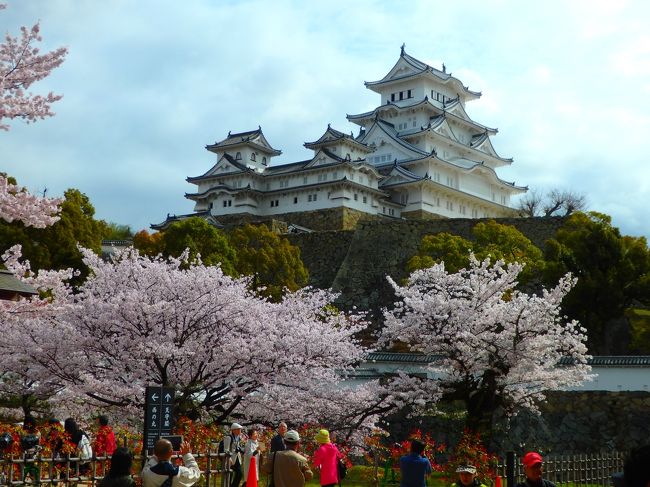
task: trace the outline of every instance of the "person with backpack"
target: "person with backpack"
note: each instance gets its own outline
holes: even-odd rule
[[[175,466],[171,461],[173,450],[171,442],[166,439],[159,439],[154,446],[154,454],[147,462],[141,473],[143,487],[189,487],[201,478],[201,472],[196,461],[191,452],[189,443],[185,441],[181,443],[180,452],[183,459],[183,466]]]

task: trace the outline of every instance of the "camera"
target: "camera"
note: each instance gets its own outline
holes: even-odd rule
[[[10,448],[13,443],[13,438],[11,434],[7,432],[3,432],[5,433],[0,434],[0,450],[6,450]]]
[[[30,450],[36,448],[39,444],[39,437],[33,434],[29,434],[21,437],[20,443],[23,450]]]

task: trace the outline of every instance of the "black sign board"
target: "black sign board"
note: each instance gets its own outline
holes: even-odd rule
[[[149,386],[145,389],[145,418],[144,441],[144,447],[148,451],[152,450],[157,439],[163,436],[171,434],[173,426],[173,405],[175,393],[174,388]]]

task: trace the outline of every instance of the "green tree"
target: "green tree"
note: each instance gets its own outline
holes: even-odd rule
[[[469,251],[473,252],[480,261],[489,256],[494,260],[503,259],[506,263],[515,262],[526,264],[520,276],[520,280],[526,282],[539,273],[544,268],[543,253],[529,239],[513,226],[501,224],[491,220],[486,222],[479,222],[472,229],[474,240],[470,241],[462,237],[443,232],[438,234],[424,236],[420,245],[418,254],[409,260],[407,264],[407,269],[410,273],[417,269],[430,267],[434,264],[443,261],[448,272],[454,273],[463,268],[467,268],[469,264]]]
[[[571,318],[578,319],[588,330],[591,353],[609,353],[606,337],[606,328],[615,320],[622,319],[627,308],[637,303],[650,304],[650,254],[645,237],[622,236],[618,228],[612,226],[610,216],[601,213],[591,212],[572,214],[557,232],[555,238],[548,240],[545,251],[546,263],[545,280],[551,284],[568,271],[578,277],[578,283],[563,301],[563,311]]]
[[[164,249],[163,234],[162,232],[156,232],[151,234],[146,230],[143,229],[135,234],[133,238],[133,245],[142,254],[150,256],[156,256],[163,253]]]
[[[422,240],[417,254],[410,259],[407,264],[407,271],[410,273],[418,269],[428,268],[441,261],[445,261],[445,268],[448,272],[455,273],[462,268],[466,268],[469,264],[469,254],[473,247],[473,243],[462,237],[445,232],[432,235],[425,235]]]
[[[101,241],[109,235],[110,231],[107,224],[102,220],[94,219],[95,210],[88,197],[76,189],[68,189],[64,194],[65,199],[61,205],[60,220],[48,227],[41,229],[25,226],[19,222],[6,223],[0,220],[0,252],[17,243],[22,245],[24,258],[29,259],[34,270],[47,269],[64,269],[70,267],[81,271],[81,275],[75,282],[84,279],[87,272],[77,245],[91,249],[99,254],[101,250]]]
[[[234,264],[236,259],[236,253],[223,232],[199,217],[192,217],[171,224],[162,234],[162,255],[178,257],[185,249],[189,249],[190,258],[195,258],[199,253],[203,264],[208,265],[215,265],[220,264],[223,272],[231,276],[237,274]]]
[[[108,230],[111,232],[107,235],[106,239],[111,240],[129,240],[133,239],[134,235],[129,225],[119,224],[112,222],[107,223]]]
[[[236,270],[241,274],[252,276],[251,288],[260,289],[260,293],[275,300],[280,300],[285,288],[294,291],[306,285],[308,281],[308,272],[300,258],[300,249],[290,244],[288,240],[271,231],[266,225],[246,225],[233,230],[230,234],[230,241],[237,250]]]

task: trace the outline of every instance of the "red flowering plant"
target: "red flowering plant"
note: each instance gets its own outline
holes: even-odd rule
[[[436,443],[429,433],[423,434],[420,429],[415,429],[410,432],[407,440],[405,440],[400,443],[394,443],[390,449],[390,454],[394,468],[399,468],[399,461],[402,456],[408,454],[410,450],[411,441],[416,440],[420,441],[425,445],[424,456],[428,458],[434,471],[442,471],[444,470],[443,466],[438,463],[436,459],[436,454],[440,454],[446,452],[446,445],[443,443]]]
[[[496,470],[498,463],[498,458],[495,454],[488,453],[480,438],[478,433],[465,429],[460,440],[454,449],[444,470],[454,482],[458,476],[456,469],[461,465],[471,465],[477,468],[477,478],[481,480],[485,483],[496,476]]]
[[[206,424],[208,425],[193,421],[186,417],[180,417],[176,422],[173,434],[183,435],[183,440],[189,442],[191,450],[197,453],[197,460],[200,468],[203,469],[207,468],[207,458],[200,455],[215,448],[213,445],[221,440],[223,436],[223,431],[216,423]]]

